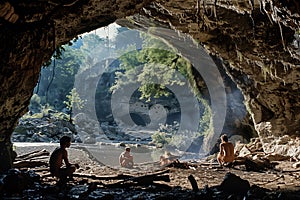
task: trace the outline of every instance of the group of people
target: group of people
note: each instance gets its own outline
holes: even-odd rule
[[[66,149],[70,147],[71,143],[71,137],[67,136],[64,136],[60,138],[60,146],[53,151],[50,157],[49,163],[50,167],[50,172],[52,176],[59,178],[61,182],[66,182],[68,179],[72,179],[72,176],[75,171],[79,168],[79,164],[71,164],[69,161],[68,157],[68,153]],[[124,152],[121,153],[119,157],[119,162],[122,167],[131,168],[132,168],[134,164],[133,161],[133,157],[130,153],[131,148],[127,147],[126,147]]]
[[[68,136],[63,136],[60,140],[60,147],[56,148],[51,154],[49,163],[50,165],[50,173],[54,176],[59,178],[61,182],[65,182],[69,179],[71,179],[74,172],[79,168],[79,164],[71,164],[68,159],[68,153],[66,149],[70,147],[71,143],[71,138]],[[231,163],[235,160],[234,151],[234,147],[233,143],[229,142],[226,133],[221,136],[221,142],[219,148],[219,152],[217,156],[217,160],[220,166],[222,166],[227,163]],[[126,147],[124,152],[121,153],[119,157],[119,163],[121,167],[132,168],[134,164],[133,157],[130,152],[131,151],[130,147]],[[160,165],[165,166],[173,162],[177,159],[169,153],[168,153],[160,157]],[[62,168],[64,162],[65,166]]]

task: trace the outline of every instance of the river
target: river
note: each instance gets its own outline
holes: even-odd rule
[[[90,144],[76,143],[72,143],[71,148],[81,149],[89,153],[94,159],[103,164],[109,166],[114,167],[119,166],[119,159],[118,161],[119,156],[124,150],[124,146],[120,145],[122,143],[106,143]],[[131,154],[133,155],[135,163],[143,163],[154,162],[159,161],[159,157],[165,153],[165,149],[160,148],[156,148],[152,146],[132,144],[133,145],[129,145],[131,148]],[[60,145],[57,143],[43,143],[15,142],[14,147],[18,154],[28,153],[33,151],[45,149],[51,152]],[[179,156],[179,160],[183,160],[198,159],[204,156],[202,155],[184,152],[174,151],[176,152],[170,152],[174,155]]]

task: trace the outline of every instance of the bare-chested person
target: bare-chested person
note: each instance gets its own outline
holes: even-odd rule
[[[133,157],[130,153],[130,148],[128,147],[126,147],[124,152],[121,153],[119,157],[119,162],[122,167],[131,168],[133,167]]]
[[[50,173],[54,176],[59,178],[61,182],[66,182],[67,178],[69,177],[71,178],[73,173],[75,172],[76,168],[80,168],[78,164],[71,164],[68,159],[68,153],[66,149],[67,148],[69,148],[71,144],[71,138],[68,136],[63,136],[60,140],[60,147],[56,148],[52,153],[50,157],[50,162],[49,160],[50,168]],[[65,164],[65,166],[63,166],[63,165],[63,160]]]
[[[172,163],[177,160],[177,156],[172,155],[171,153],[166,151],[164,155],[160,156],[160,166],[165,166]]]
[[[218,154],[217,159],[220,166],[222,166],[226,163],[230,163],[234,161],[235,157],[234,156],[234,145],[230,142],[228,142],[228,138],[226,134],[224,134],[221,136],[220,151]]]

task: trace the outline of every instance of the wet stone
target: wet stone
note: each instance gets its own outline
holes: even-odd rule
[[[22,175],[20,171],[16,169],[13,169],[9,170],[7,175],[3,178],[4,185],[4,189],[5,193],[10,194],[18,194],[22,192],[26,187],[26,184],[25,179]]]
[[[21,171],[17,169],[10,169],[7,173],[3,175],[3,178],[1,178],[0,185],[0,189],[1,193],[6,195],[7,196],[11,196],[20,195],[22,194],[26,196],[26,193],[30,193],[37,192],[38,189],[40,185],[39,183],[40,179],[40,176],[33,171],[32,170],[26,171]],[[31,191],[32,190],[26,190],[30,188],[31,187],[35,187],[35,189]]]
[[[72,187],[69,192],[68,195],[69,198],[72,199],[80,199],[84,194],[88,192],[88,186],[86,185],[77,185],[73,187]]]
[[[257,200],[262,198],[266,196],[267,195],[267,191],[269,190],[260,187],[256,185],[254,185],[247,191],[247,195],[246,193],[245,198],[250,200],[251,199],[257,199]]]
[[[114,195],[108,193],[103,191],[104,190],[96,190],[92,192],[91,192],[89,196],[88,195],[88,199],[93,200],[114,200],[114,198],[115,200]]]

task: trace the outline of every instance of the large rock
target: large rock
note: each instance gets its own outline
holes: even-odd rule
[[[66,120],[57,118],[50,117],[43,117],[41,118],[30,118],[20,119],[18,125],[14,131],[12,135],[12,141],[15,142],[59,142],[59,139],[64,135],[69,135],[72,139],[72,141],[78,141],[78,137],[77,132],[73,124]]]
[[[245,180],[234,174],[230,172],[227,172],[224,178],[224,179],[220,185],[220,189],[225,192],[231,194],[239,194],[243,195],[247,193],[247,192],[250,188],[250,184],[249,181]]]

